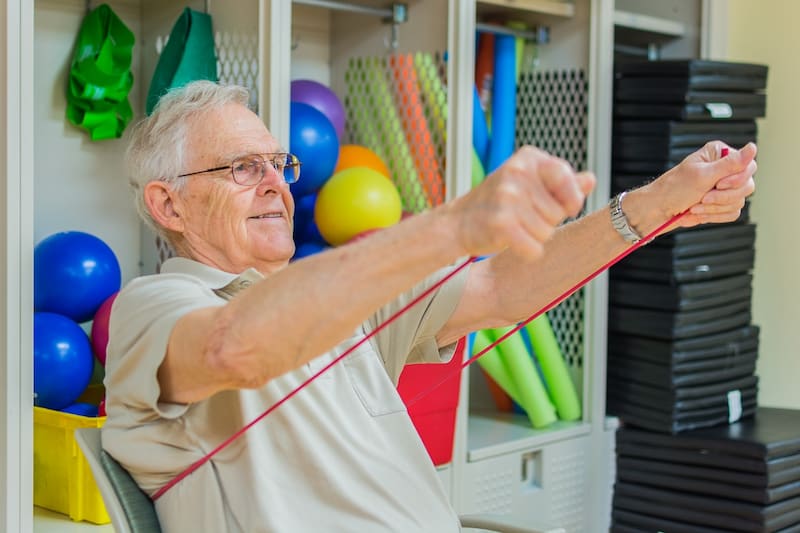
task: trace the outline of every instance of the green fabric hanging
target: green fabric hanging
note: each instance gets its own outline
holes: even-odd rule
[[[206,80],[217,81],[217,63],[211,17],[208,14],[185,8],[173,27],[168,40],[161,54],[150,85],[146,105],[146,114],[151,114],[161,96],[171,89],[180,87],[194,80]]]
[[[76,41],[68,78],[66,116],[71,123],[88,131],[92,140],[119,138],[132,118],[133,114],[128,98],[133,82],[133,76],[130,69],[135,38],[133,34],[107,4],[102,4],[87,14],[81,25]]]

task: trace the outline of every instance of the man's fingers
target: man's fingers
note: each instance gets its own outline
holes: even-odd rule
[[[596,184],[596,176],[591,172],[587,171],[584,171],[577,173],[576,178],[579,187],[583,194],[584,198],[589,195],[593,191]]]
[[[542,165],[542,182],[546,190],[546,196],[552,196],[561,209],[560,218],[554,223],[559,223],[569,216],[576,216],[583,206],[586,194],[583,189],[582,180],[589,181],[585,177],[581,178],[567,162],[560,159],[554,158]]]
[[[750,179],[751,179],[757,170],[757,164],[755,160],[751,160],[745,168],[744,170],[723,178],[718,181],[715,188],[719,190],[737,189]]]
[[[720,158],[714,165],[719,167],[719,172],[726,176],[740,172],[749,166],[749,164],[754,161],[757,152],[757,148],[755,144],[751,142],[745,145],[741,150],[729,150],[729,154],[725,157]]]

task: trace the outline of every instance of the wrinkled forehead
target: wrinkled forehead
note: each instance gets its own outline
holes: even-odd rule
[[[271,134],[259,116],[243,105],[232,103],[196,115],[190,123],[185,152],[187,162],[193,166],[224,164],[239,156],[256,153],[269,153],[283,150],[282,146]]]

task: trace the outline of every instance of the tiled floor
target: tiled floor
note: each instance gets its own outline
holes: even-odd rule
[[[92,524],[88,522],[73,522],[68,516],[50,511],[39,507],[34,507],[34,533],[113,533],[114,529],[110,524],[100,526]]]

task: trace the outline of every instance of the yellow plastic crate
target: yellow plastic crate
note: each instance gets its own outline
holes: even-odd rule
[[[72,520],[79,521],[85,520],[97,524],[108,524],[110,520],[99,491],[87,462],[74,438],[74,429],[87,427],[100,428],[105,421],[105,417],[90,418],[34,406],[34,504],[41,507],[68,515]]]

